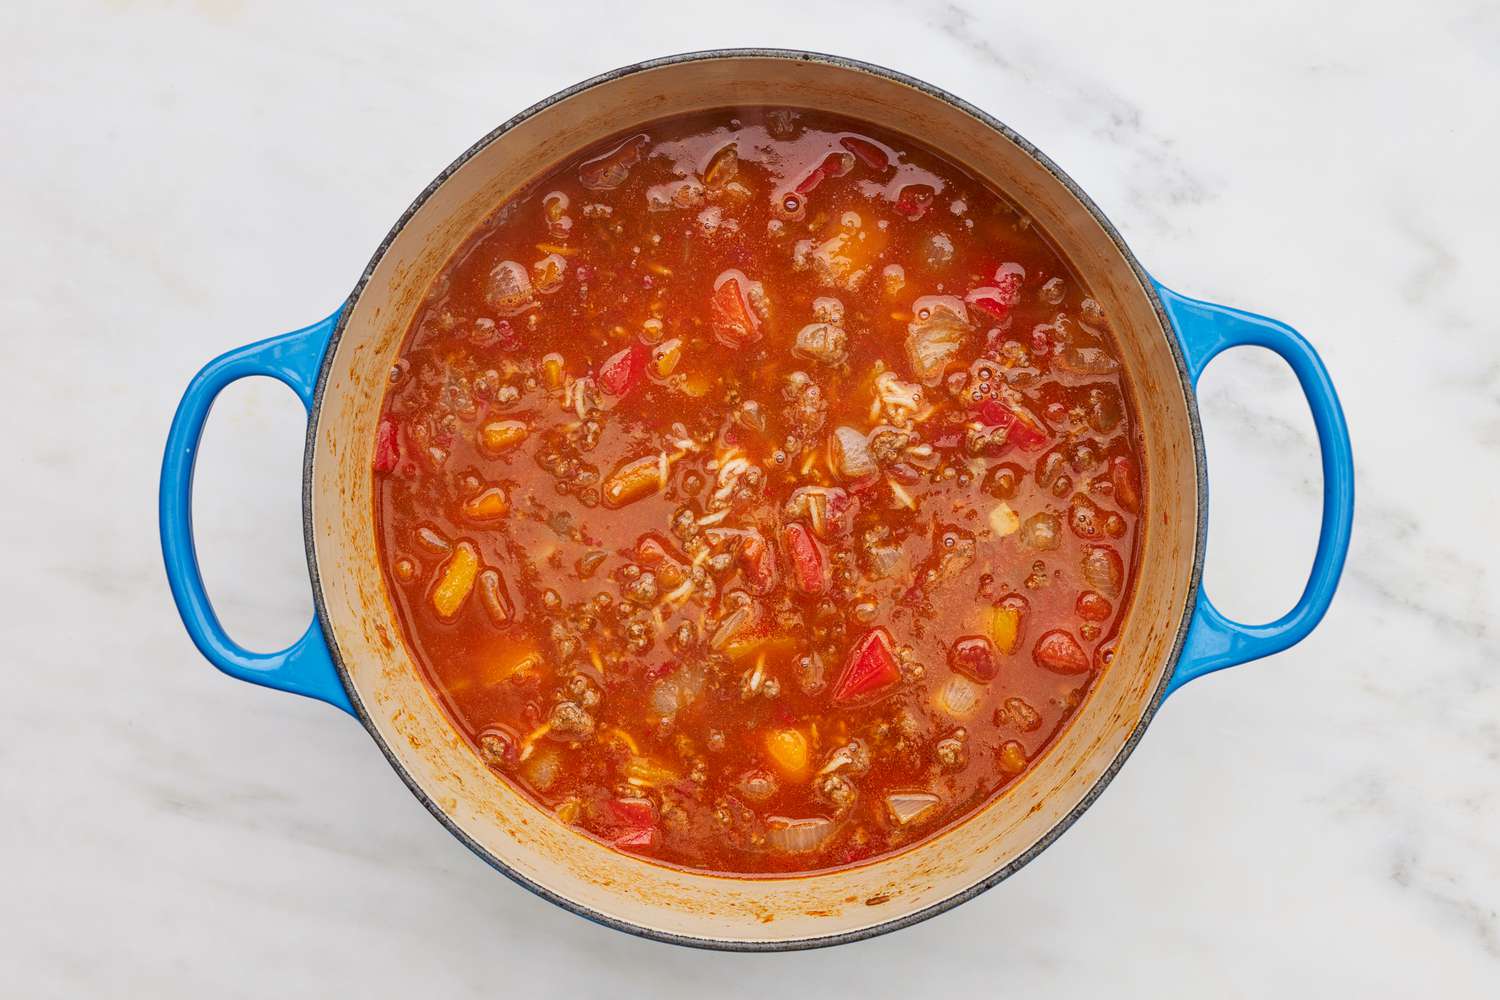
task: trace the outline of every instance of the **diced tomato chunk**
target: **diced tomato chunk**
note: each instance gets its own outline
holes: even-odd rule
[[[1006,262],[1000,265],[994,275],[995,286],[1003,302],[1012,307],[1019,302],[1021,288],[1025,278],[1025,270],[1020,264]]]
[[[868,140],[852,136],[846,136],[840,139],[840,144],[868,167],[878,172],[883,171],[889,166],[889,159],[885,151]]]
[[[996,289],[989,287],[982,287],[969,292],[965,299],[968,305],[986,316],[992,321],[997,323],[1005,321],[1010,315],[1012,306],[1004,301]]]
[[[618,352],[601,364],[597,376],[599,386],[607,394],[615,396],[624,396],[640,382],[649,356],[647,349],[638,344],[634,344]]]
[[[377,431],[373,469],[378,473],[388,473],[394,470],[400,459],[399,428],[394,419],[387,417],[380,421]]]
[[[612,799],[607,802],[608,824],[611,831],[611,842],[618,847],[650,848],[655,844],[657,833],[653,806],[650,801],[643,799]]]
[[[951,669],[981,683],[988,683],[997,675],[998,669],[994,646],[987,638],[980,636],[964,636],[955,641],[949,655],[949,664]]]
[[[760,340],[759,321],[750,308],[741,284],[741,276],[733,272],[726,272],[717,283],[711,303],[711,320],[716,338],[727,347],[738,349]]]
[[[1033,419],[1023,413],[1017,412],[1016,421],[1009,431],[1009,439],[1015,442],[1021,448],[1030,450],[1040,447],[1048,442],[1049,437],[1045,430]]]
[[[1128,456],[1120,455],[1110,461],[1110,474],[1115,498],[1125,510],[1131,513],[1137,513],[1140,508],[1140,495],[1139,478],[1134,461]]]
[[[854,645],[843,671],[834,688],[832,697],[835,703],[846,703],[885,689],[898,682],[902,678],[893,650],[893,643],[889,633],[884,627],[874,627]]]
[[[986,398],[980,404],[977,410],[978,418],[988,426],[1008,426],[1015,418],[1005,406],[992,398]]]
[[[898,214],[911,221],[919,220],[925,214],[932,204],[936,193],[932,187],[924,184],[912,184],[902,188],[896,198],[895,209]]]
[[[965,298],[967,304],[998,323],[1006,320],[1020,300],[1020,293],[1024,278],[1024,270],[1019,264],[1005,263],[996,270],[993,285],[972,289]]]
[[[1089,658],[1077,641],[1067,631],[1057,629],[1048,632],[1039,637],[1033,651],[1033,657],[1037,664],[1056,673],[1071,674],[1087,672],[1090,668]]]
[[[827,583],[823,557],[818,545],[811,533],[803,524],[794,522],[786,525],[783,532],[789,559],[792,566],[794,580],[801,591],[807,594],[819,594],[826,589]]]

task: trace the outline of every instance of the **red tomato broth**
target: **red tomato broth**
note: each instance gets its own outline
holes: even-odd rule
[[[1129,398],[1102,310],[1040,232],[1010,203],[931,151],[869,125],[791,109],[738,109],[663,120],[574,157],[499,207],[452,258],[415,316],[383,406],[374,467],[381,560],[408,647],[458,726],[490,767],[561,819],[622,850],[683,867],[744,874],[803,872],[857,863],[912,845],[963,819],[1024,773],[1061,730],[1107,662],[1134,571],[1141,473]]]

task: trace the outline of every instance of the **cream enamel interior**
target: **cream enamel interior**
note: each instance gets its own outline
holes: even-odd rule
[[[316,563],[328,623],[356,694],[373,728],[410,779],[474,844],[532,883],[606,917],[665,935],[751,945],[834,936],[907,917],[966,891],[1022,857],[1080,803],[1120,754],[1157,693],[1188,605],[1197,543],[1198,497],[1190,408],[1164,326],[1128,261],[1090,211],[1027,151],[970,113],[912,86],[856,67],[763,54],[667,63],[608,79],[545,107],[479,149],[419,206],[378,261],[347,318],[326,379],[312,456],[311,523]],[[1144,540],[1138,579],[1114,661],[1062,737],[1021,782],[961,826],[908,852],[857,869],[796,878],[744,879],[689,873],[628,858],[562,826],[485,769],[454,730],[406,652],[377,567],[370,470],[378,410],[388,371],[416,306],[450,253],[499,202],[556,161],[599,138],[664,115],[738,104],[782,104],[825,110],[878,122],[941,150],[1018,202],[1054,238],[1114,319],[1142,431],[1147,484]],[[1003,98],[991,109],[1004,116]]]

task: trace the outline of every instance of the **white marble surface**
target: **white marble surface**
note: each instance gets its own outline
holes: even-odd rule
[[[1500,731],[1496,491],[1500,483],[1500,197],[1500,9],[1487,0],[1347,4],[1266,0],[1229,15],[1195,3],[812,3],[444,4],[442,16],[372,4],[212,2],[7,5],[0,43],[0,386],[7,411],[0,614],[7,645],[0,711],[0,992],[13,996],[830,996],[1496,996],[1500,981]],[[861,57],[927,78],[993,111],[1055,157],[1109,213],[1148,268],[1176,288],[1285,318],[1314,338],[1344,394],[1359,470],[1359,521],[1344,588],[1322,629],[1294,651],[1192,684],[1171,700],[1122,775],[1073,831],[1003,887],[916,929],[835,951],[764,957],[699,953],[644,942],[582,922],[499,879],[423,813],[358,726],[329,708],[226,680],[200,659],[175,619],[160,566],[153,505],[161,445],[179,391],[199,364],[223,349],[321,317],[345,294],[390,222],[443,164],[509,114],[587,75],[656,54],[737,43],[799,46]],[[1289,606],[1313,549],[1318,481],[1309,419],[1291,377],[1271,358],[1247,354],[1218,361],[1202,387],[1216,499],[1208,584],[1226,610],[1266,618]],[[297,531],[301,414],[280,387],[237,385],[212,420],[200,473],[198,528],[216,602],[240,637],[268,647],[298,633],[310,608]]]

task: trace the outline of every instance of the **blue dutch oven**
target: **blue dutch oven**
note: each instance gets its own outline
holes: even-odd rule
[[[1327,372],[1307,340],[1279,321],[1182,296],[1149,277],[1103,214],[1058,167],[993,117],[927,84],[871,65],[801,51],[737,50],[684,55],[640,64],[589,80],[532,107],[485,137],[447,168],[399,219],[342,305],[330,317],[302,329],[234,350],[208,363],[189,384],[169,433],[161,481],[160,526],[168,576],[183,622],[202,654],[231,676],[325,701],[358,718],[414,794],[457,837],[499,871],[557,904],[618,929],[676,943],[741,950],[773,950],[839,943],[889,931],[943,911],[1004,879],[1056,839],[1109,783],[1167,694],[1198,676],[1284,650],[1310,633],[1332,601],[1349,542],[1353,508],[1353,471],[1347,427]],[[1024,777],[972,817],[930,841],[858,867],[791,877],[744,878],[680,870],[616,852],[558,822],[481,765],[427,689],[404,644],[377,562],[370,467],[382,393],[412,314],[451,253],[497,204],[553,164],[595,141],[663,116],[739,105],[789,105],[873,120],[940,150],[1004,192],[1046,231],[1110,314],[1135,400],[1146,480],[1137,578],[1111,663],[1067,727]],[[1265,625],[1240,624],[1219,612],[1200,588],[1207,519],[1207,470],[1193,387],[1210,360],[1228,348],[1248,345],[1271,349],[1291,366],[1307,397],[1321,443],[1323,521],[1310,578],[1291,612]],[[293,646],[269,654],[246,650],[225,633],[212,608],[195,557],[191,518],[192,472],[205,419],[219,391],[247,375],[274,377],[297,391],[309,415],[304,471],[304,531],[317,617]]]

